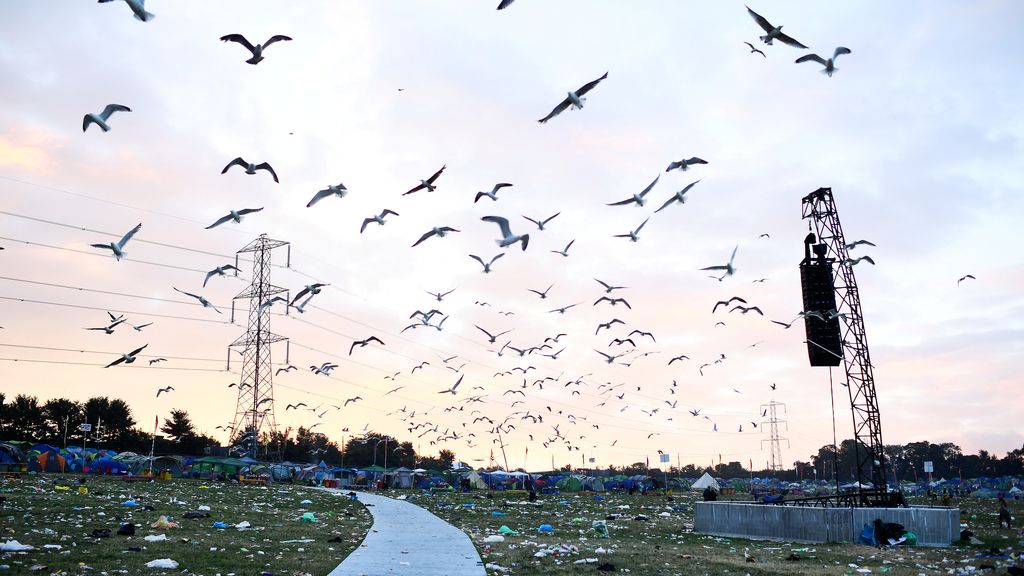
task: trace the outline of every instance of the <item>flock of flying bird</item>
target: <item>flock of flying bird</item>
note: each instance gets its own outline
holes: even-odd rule
[[[452,399],[442,410],[464,418],[460,423],[443,425],[430,415],[438,406],[419,411],[403,407],[388,413],[399,417],[411,432],[435,445],[459,440],[471,449],[478,445],[477,435],[492,437],[527,426],[533,433],[521,433],[547,447],[558,444],[575,451],[587,448],[586,435],[567,430],[575,426],[599,428],[596,422],[588,422],[588,408],[573,401],[577,414],[546,404],[538,394],[547,387],[568,390],[571,397],[585,395],[601,400],[594,409],[615,401],[620,413],[636,408],[647,416],[673,421],[678,402],[676,379],[655,394],[663,402],[650,407],[651,394],[640,394],[644,387],[624,382],[596,384],[587,379],[591,373],[571,378],[563,374],[533,378],[527,374],[539,369],[528,361],[533,357],[555,362],[567,347],[561,338],[577,339],[565,333],[552,334],[541,341],[523,342],[512,337],[518,326],[504,325],[502,329],[472,324],[483,337],[481,344],[498,358],[509,357],[517,366],[492,374],[487,385],[473,383],[486,380],[474,372],[466,388],[462,386],[472,363],[455,356],[417,363],[406,373],[400,371],[383,377],[387,380],[412,379],[417,371],[430,370],[451,376],[452,384],[436,393]],[[602,363],[626,367],[658,353],[656,335],[617,317],[597,324],[589,346]],[[521,217],[529,223],[530,233],[513,232],[513,221],[502,215],[483,215],[479,220],[496,226],[499,252],[491,258],[469,253],[486,274],[493,273],[495,264],[517,245],[519,254],[531,247],[531,237],[548,230],[561,211],[547,217]],[[632,311],[634,306],[627,299],[629,288],[597,279],[594,294],[542,311],[547,314],[565,315],[594,298],[590,308],[597,310],[619,307]],[[657,206],[639,225],[613,237],[636,242],[652,217],[676,205],[684,205],[700,178],[658,199]],[[300,313],[328,284],[318,282],[304,286],[290,299],[276,294],[259,305],[261,315],[277,303]],[[607,72],[571,92],[538,122],[547,123],[567,110],[583,109],[586,97],[608,78]],[[436,307],[413,311],[401,333],[427,328],[442,332],[449,316]],[[766,316],[762,308],[735,294],[712,305],[710,314]],[[257,66],[273,43],[293,41],[288,35],[274,35],[262,44],[253,44],[240,34],[227,34],[219,40],[240,44],[252,55],[246,62]],[[768,47],[775,41],[800,49],[808,48],[747,7],[748,13],[765,33],[760,39]],[[643,208],[664,174],[660,173],[640,191],[607,203],[613,212],[628,207]],[[109,104],[99,113],[84,116],[83,132],[95,123],[104,133],[111,130],[109,122],[115,112],[132,112],[126,105]],[[249,176],[265,171],[277,184],[280,176],[268,162],[252,163],[238,156],[222,168],[221,175],[238,166]],[[115,242],[90,244],[95,249],[108,250],[118,262],[127,256],[126,247],[143,226],[140,222]],[[308,410],[322,420],[331,410],[339,410],[364,399],[359,394],[336,404],[309,407],[303,402],[287,404],[285,410]],[[720,282],[736,274],[737,243],[726,262],[699,269]],[[473,204],[501,205],[499,193],[508,193],[513,184],[503,181],[475,194]],[[411,244],[413,248],[462,231],[447,223],[431,226]],[[446,164],[399,196],[438,192]],[[340,181],[316,192],[306,205],[309,209],[328,198],[344,199],[350,191]],[[796,59],[797,64],[812,61],[821,64],[826,75],[834,74],[836,57],[851,53],[848,48],[838,47],[828,60],[812,53]],[[710,163],[698,156],[685,156],[669,163],[664,173],[685,173]],[[152,323],[134,325],[108,311],[109,323],[85,329],[111,335],[118,327],[129,326],[139,333]],[[262,211],[263,207],[232,209],[205,228],[211,229]],[[366,347],[386,347],[383,337],[371,335],[350,342],[348,357]],[[398,211],[387,207],[363,220],[358,233],[363,234],[370,224],[385,225],[387,216],[399,217]],[[234,264],[224,264],[206,272],[201,283],[204,290],[211,279],[241,272]],[[845,316],[836,310],[800,312],[805,321],[828,321]],[[136,348],[107,364],[106,368],[136,362],[149,344]],[[147,23],[155,17],[145,10],[145,0],[124,0],[138,19]],[[309,373],[329,378],[340,365],[328,361],[309,365]],[[174,290],[219,314],[220,310],[204,296],[174,286]],[[725,353],[697,365],[699,375],[727,361]],[[428,292],[434,305],[443,306],[453,290]],[[687,410],[692,418],[704,418],[716,432],[719,424],[697,407]],[[543,289],[528,289],[538,300],[549,301],[554,282]],[[687,354],[673,352],[666,365],[691,361]],[[569,259],[575,238],[562,249],[546,250]],[[277,376],[299,369],[290,363],[275,370]],[[847,261],[851,266],[862,261],[875,264],[868,255]],[[382,393],[381,398],[398,392],[410,384],[403,384]],[[860,240],[847,245],[848,250],[873,243]],[[510,409],[502,418],[495,415],[496,405]],[[794,321],[770,320],[788,330]],[[173,386],[161,387],[155,395],[170,394]],[[514,0],[502,0],[497,10],[508,8]],[[748,42],[751,52],[767,57],[764,52]],[[168,361],[162,357],[148,359],[150,365]],[[506,320],[515,313],[503,310],[497,314]],[[477,299],[474,305],[485,309],[491,304]],[[956,283],[975,278],[967,274]],[[499,395],[493,387],[503,382]],[[492,415],[483,413],[485,403]]]

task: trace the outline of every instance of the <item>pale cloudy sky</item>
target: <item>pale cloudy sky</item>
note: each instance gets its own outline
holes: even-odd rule
[[[510,466],[544,467],[594,457],[598,465],[632,463],[663,450],[685,462],[768,460],[760,407],[771,400],[786,403],[783,463],[805,458],[832,439],[827,370],[808,367],[801,323],[786,331],[768,320],[792,320],[801,307],[798,270],[807,223],[800,219],[800,198],[821,186],[832,187],[848,239],[871,239],[876,266],[856,266],[886,442],[953,441],[967,451],[1018,449],[1024,336],[1024,258],[1018,248],[1024,211],[1019,68],[1024,6],[1017,2],[766,2],[750,6],[825,57],[839,44],[850,48],[832,79],[794,60],[805,52],[783,45],[763,46],[742,2],[520,0],[500,13],[494,0],[411,2],[149,2],[154,21],[137,22],[123,3],[19,1],[6,4],[0,27],[0,257],[0,383],[4,392],[82,398],[100,394],[126,398],[141,423],[184,407],[207,433],[233,416],[237,375],[223,372],[226,347],[245,327],[185,300],[171,287],[201,293],[223,309],[246,284],[241,279],[215,278],[202,290],[203,274],[261,233],[292,243],[291,269],[274,268],[273,283],[296,291],[313,278],[331,283],[303,315],[272,316],[272,330],[291,338],[290,361],[302,369],[275,379],[278,425],[313,424],[310,412],[284,411],[285,403],[330,404],[358,395],[364,399],[325,416],[319,429],[340,441],[343,427],[391,432],[430,453],[447,446],[466,460],[489,457],[493,439],[480,413],[498,421],[521,409],[545,416],[542,424],[518,420],[506,439]],[[563,331],[566,350],[558,359],[497,357],[475,325],[509,334],[513,346],[527,347]],[[529,250],[510,249],[487,276],[467,254],[496,255],[496,227],[478,219],[493,214],[509,217],[516,233],[531,232]],[[635,329],[656,335],[623,358],[632,366],[606,365],[594,351]],[[608,71],[608,78],[590,93],[584,109],[537,123],[568,92]],[[176,358],[153,369],[95,367],[148,342],[147,353]],[[686,203],[652,216],[636,244],[610,236],[634,229],[675,191],[699,178]],[[257,67],[242,47],[217,38],[238,32],[259,43],[275,33],[295,38],[270,47]],[[113,115],[110,133],[81,132],[81,117],[113,101],[134,110]],[[442,330],[401,331],[413,311],[438,305],[450,317]],[[282,181],[219,170],[235,156],[272,163]],[[112,336],[81,329],[104,324],[105,310],[125,310],[131,323],[155,322],[142,333],[119,328]],[[87,245],[114,239],[142,221],[143,227],[120,263]],[[767,315],[710,314],[715,301],[741,295]],[[593,277],[620,285],[633,310],[592,303],[603,293]],[[462,436],[435,446],[404,428],[427,422]],[[738,243],[737,274],[718,283],[697,269],[724,262]],[[231,208],[266,207],[238,225],[202,229]],[[561,378],[513,396],[523,377],[493,374],[530,364],[529,379]],[[661,173],[644,208],[604,206],[639,191]],[[458,378],[439,359],[453,354],[466,377],[456,397],[436,393]],[[352,193],[304,207],[317,189],[340,182]],[[400,195],[446,163],[436,192]],[[444,224],[463,232],[409,248],[424,231]],[[663,173],[670,161],[693,155],[710,161],[687,172]],[[401,215],[359,234],[361,220],[387,207]],[[473,194],[503,180],[515,185],[474,205]],[[387,343],[347,354],[351,342],[373,334]],[[839,401],[839,436],[850,435],[849,401]],[[341,365],[329,379],[304,370],[327,360]],[[543,444],[556,427],[579,451]],[[523,219],[561,213],[542,233]],[[627,324],[594,336],[595,326],[615,316]],[[440,305],[424,293],[456,288]],[[755,42],[769,57],[749,53],[743,41]],[[574,240],[568,259],[550,253]],[[527,291],[554,285],[545,301]],[[579,301],[564,317],[546,311]],[[176,390],[157,399],[154,391],[169,384]],[[588,372],[582,387],[563,385]],[[697,372],[723,353],[727,361]],[[692,360],[666,365],[678,353]]]

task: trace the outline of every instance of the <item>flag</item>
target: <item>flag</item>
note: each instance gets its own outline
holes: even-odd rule
[[[646,459],[646,467],[649,468],[649,455]]]
[[[153,435],[155,436],[158,428],[159,418],[158,416],[155,416],[154,427],[154,431]]]

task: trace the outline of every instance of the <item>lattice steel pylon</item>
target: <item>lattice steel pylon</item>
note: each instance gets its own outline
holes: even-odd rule
[[[252,267],[252,277],[250,286],[235,297],[232,303],[231,319],[233,323],[235,312],[234,301],[244,299],[249,301],[248,327],[245,333],[229,345],[228,362],[230,368],[231,348],[240,348],[243,360],[236,407],[231,430],[232,451],[254,458],[259,455],[260,433],[267,432],[272,438],[276,431],[273,389],[273,372],[271,354],[271,343],[286,341],[286,337],[270,333],[269,313],[272,305],[263,305],[276,295],[285,294],[285,308],[287,313],[287,289],[270,284],[271,249],[289,246],[288,242],[270,239],[264,234],[237,252],[235,266],[239,265],[239,255],[249,253],[253,254]],[[265,448],[263,457],[270,458],[270,453]],[[288,256],[290,266],[290,246]]]
[[[764,424],[769,424],[769,439],[762,441],[762,447],[764,442],[769,442],[770,446],[770,469],[775,472],[783,470],[781,452],[781,442],[785,441],[789,449],[789,439],[780,437],[778,427],[780,423],[788,425],[786,420],[779,420],[777,416],[777,410],[780,406],[785,413],[785,404],[772,400],[767,404],[761,404],[763,414],[767,415],[768,419],[762,421],[762,429],[764,429]]]
[[[858,485],[862,485],[861,471],[866,467],[871,470],[871,481],[878,492],[863,497],[864,504],[875,505],[887,503],[884,448],[879,411],[858,288],[831,189],[820,188],[802,199],[802,219],[810,219],[819,244],[825,247],[824,258],[835,260],[838,270],[835,280],[837,307],[831,314],[840,319],[843,359],[853,416],[853,428],[856,450]],[[829,311],[817,311],[825,315]]]

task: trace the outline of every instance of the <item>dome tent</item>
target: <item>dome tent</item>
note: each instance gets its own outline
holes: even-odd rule
[[[709,473],[705,472],[703,476],[702,476],[690,486],[690,490],[703,490],[710,486],[716,491],[720,490],[720,485]]]

